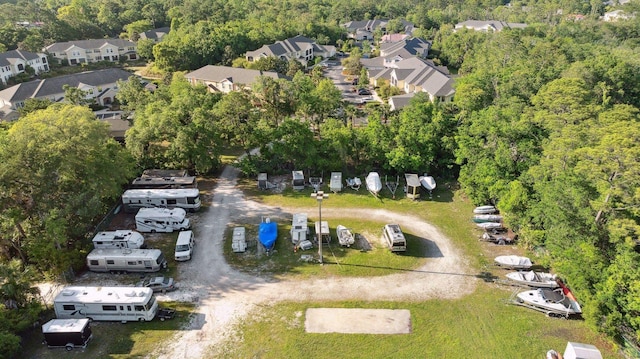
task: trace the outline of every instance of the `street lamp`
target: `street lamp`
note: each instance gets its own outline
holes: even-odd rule
[[[327,193],[326,195],[323,191],[318,191],[316,192],[311,194],[311,197],[317,199],[319,208],[319,233],[317,233],[319,244],[319,250],[320,264],[323,265],[322,242],[322,223],[321,206],[322,200],[329,197]]]

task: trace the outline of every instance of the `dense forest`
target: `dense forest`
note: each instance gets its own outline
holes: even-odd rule
[[[43,278],[56,278],[82,268],[88,233],[139,170],[150,167],[187,168],[200,175],[219,170],[221,153],[228,145],[248,150],[261,146],[261,156],[248,156],[238,165],[246,175],[303,168],[327,172],[338,169],[357,175],[376,168],[388,173],[423,172],[456,181],[475,204],[496,204],[519,235],[520,243],[538,256],[536,260],[564,276],[582,301],[586,321],[616,339],[625,334],[637,342],[640,338],[640,102],[640,18],[604,23],[599,17],[612,8],[599,1],[555,0],[544,1],[336,0],[243,0],[131,1],[120,0],[2,1],[0,15],[0,50],[19,48],[34,51],[56,41],[119,36],[137,41],[139,33],[155,27],[171,26],[171,33],[159,44],[140,42],[139,49],[165,77],[156,93],[147,92],[137,80],[123,83],[117,100],[134,116],[124,148],[109,138],[107,126],[95,120],[90,109],[72,104],[30,104],[16,123],[3,124],[0,133],[0,299],[0,353],[15,353],[20,349],[18,333],[36,321],[40,308],[32,283]],[[377,18],[413,21],[417,35],[434,42],[430,57],[456,74],[454,102],[434,104],[417,95],[404,110],[391,112],[387,105],[366,105],[367,126],[353,126],[353,119],[364,115],[361,110],[342,102],[339,90],[317,70],[304,75],[295,64],[268,62],[264,69],[282,68],[293,80],[262,79],[249,91],[214,95],[188,84],[182,74],[208,64],[246,66],[241,55],[266,44],[300,34],[358,55],[340,23]],[[455,23],[470,19],[527,23],[528,27],[491,33],[453,30]],[[617,7],[631,13],[640,10],[640,2],[634,1]],[[35,27],[15,26],[18,20],[41,24]],[[383,84],[378,93],[389,93]]]

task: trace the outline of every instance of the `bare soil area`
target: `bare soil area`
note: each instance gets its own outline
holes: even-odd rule
[[[195,253],[191,261],[180,264],[180,290],[160,296],[160,300],[190,301],[197,304],[196,313],[187,327],[150,356],[154,358],[207,358],[211,347],[234,337],[233,328],[236,323],[258,306],[272,305],[282,301],[335,301],[350,300],[421,301],[436,298],[457,298],[472,292],[477,283],[459,250],[452,245],[448,239],[433,226],[416,217],[397,214],[384,210],[345,209],[332,215],[348,217],[365,217],[385,222],[394,222],[429,241],[426,249],[429,259],[425,265],[418,269],[388,276],[371,278],[333,278],[285,281],[245,274],[233,269],[226,263],[223,253],[224,232],[230,222],[243,222],[264,216],[280,217],[294,213],[282,208],[273,208],[245,199],[241,191],[236,187],[237,169],[227,165],[210,196],[204,195],[203,200],[211,200],[210,208],[201,214],[194,224],[198,237]]]

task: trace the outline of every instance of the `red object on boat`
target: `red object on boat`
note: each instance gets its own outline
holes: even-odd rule
[[[558,278],[557,281],[558,285],[562,288],[563,292],[564,295],[568,298],[576,302],[577,302],[577,299],[576,298],[570,290],[563,282],[562,280]]]

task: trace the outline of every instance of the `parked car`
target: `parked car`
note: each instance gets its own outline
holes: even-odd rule
[[[358,89],[358,95],[371,95],[371,92],[367,89],[363,88],[359,88],[361,89]]]
[[[169,277],[159,276],[155,277],[147,278],[138,283],[138,286],[151,288],[153,292],[160,292],[165,293],[176,289],[173,278]]]
[[[363,104],[369,102],[374,101],[374,98],[371,96],[364,96],[359,99],[359,102]]]

